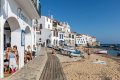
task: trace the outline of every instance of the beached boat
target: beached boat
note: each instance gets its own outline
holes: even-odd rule
[[[107,54],[107,50],[101,50],[99,51],[95,52],[98,54]]]
[[[81,53],[79,50],[69,49],[71,48],[67,49],[63,48],[62,50],[61,48],[61,53],[65,55],[72,56],[80,56],[80,52]]]
[[[69,50],[70,56],[80,56],[80,53],[82,53],[78,50]]]

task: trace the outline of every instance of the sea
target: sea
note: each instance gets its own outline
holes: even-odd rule
[[[108,51],[108,55],[115,56],[117,57],[120,56],[120,44],[101,44],[100,48]]]

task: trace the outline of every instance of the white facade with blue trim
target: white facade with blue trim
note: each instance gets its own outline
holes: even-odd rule
[[[35,25],[33,23],[33,19],[39,19],[39,17],[40,17],[38,12],[40,11],[39,7],[38,8],[39,10],[37,10],[35,6],[35,3],[38,7],[37,3],[40,1],[36,2],[38,0],[0,0],[0,78],[3,78],[4,77],[3,70],[4,51],[7,46],[11,46],[11,47],[15,45],[17,46],[19,55],[19,68],[23,67],[24,65],[24,50],[28,47],[26,46],[31,45],[31,47],[35,44],[35,40],[34,38],[35,34],[35,30],[34,29]]]

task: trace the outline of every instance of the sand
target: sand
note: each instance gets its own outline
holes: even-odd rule
[[[77,57],[69,58],[68,56],[64,56],[59,54],[56,54],[56,55],[59,59],[63,68],[65,74],[67,78],[67,80],[120,80],[120,63],[117,62],[112,59],[100,56],[100,55],[95,54],[91,54],[89,59],[88,56],[85,56],[85,59],[79,58],[81,57]],[[96,61],[96,59],[103,61],[107,62],[105,63],[107,64],[100,64],[92,63]]]

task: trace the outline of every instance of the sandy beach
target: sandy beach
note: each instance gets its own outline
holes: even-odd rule
[[[56,54],[56,55],[59,59],[63,68],[65,74],[67,78],[67,80],[120,80],[120,63],[110,58],[104,57],[100,55],[96,54],[91,54],[89,58],[87,57],[89,56],[85,55],[85,59],[79,58],[81,57],[77,57],[69,58],[68,56],[64,56],[59,54]],[[102,61],[105,62],[101,64],[99,63],[94,63],[98,61]]]

